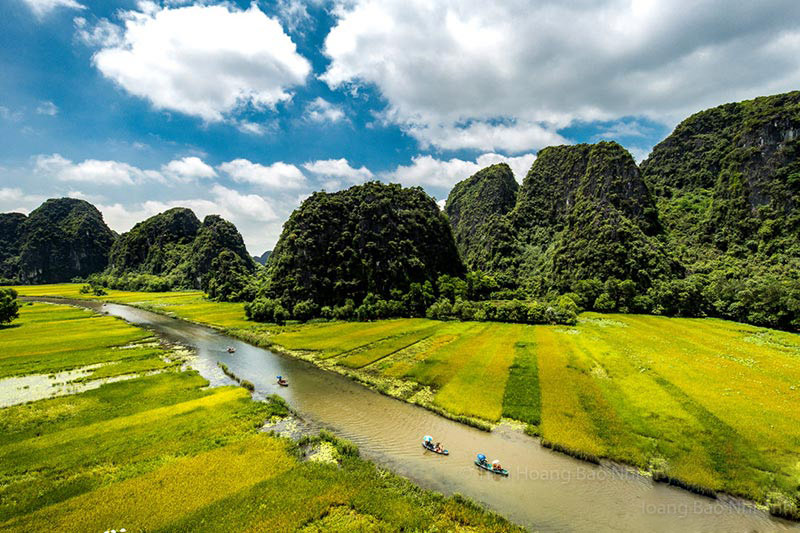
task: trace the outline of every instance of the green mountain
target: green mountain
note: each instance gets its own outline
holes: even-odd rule
[[[176,270],[184,260],[199,230],[201,223],[189,208],[173,208],[136,224],[131,230],[121,235],[111,248],[109,260],[109,273],[116,275],[133,272],[160,275],[168,274]]]
[[[498,248],[498,244],[508,241],[497,233],[502,230],[502,218],[515,207],[519,187],[509,166],[502,162],[483,169],[471,177],[455,185],[447,199],[445,211],[450,220],[456,244],[467,267],[472,270],[495,270],[495,261],[508,257],[510,250]]]
[[[153,282],[146,278],[146,283],[154,284],[168,288],[178,287],[208,290],[213,280],[217,290],[221,285],[221,280],[215,279],[223,275],[247,275],[255,271],[255,264],[245,248],[243,238],[233,224],[216,215],[208,215],[202,223],[189,208],[174,208],[142,221],[118,238],[112,247],[106,276],[123,281],[112,281],[112,284],[133,288],[141,282],[137,275],[157,276],[160,280]],[[242,279],[233,284],[240,289],[247,283]],[[229,294],[221,294],[222,299],[228,299]]]
[[[100,212],[92,205],[82,200],[66,198],[48,200],[28,216],[19,226],[19,258],[15,276],[21,283],[51,283],[68,281],[75,277],[84,277],[104,269],[108,261],[108,254],[115,237],[114,233],[107,227]]]
[[[433,199],[420,188],[404,188],[399,185],[371,182],[334,193],[317,192],[307,199],[291,215],[270,258],[268,269],[267,295],[280,301],[290,311],[297,303],[309,300],[320,306],[343,304],[349,298],[359,303],[369,292],[385,299],[407,291],[412,283],[435,282],[440,274],[463,275],[465,270],[457,251],[448,221]]]
[[[676,269],[660,239],[661,229],[653,200],[632,157],[624,148],[613,142],[549,147],[540,152],[518,191],[508,182],[513,179],[509,168],[496,165],[485,169],[454,187],[446,206],[457,240],[460,252],[470,267],[495,273],[506,284],[517,284],[543,292],[549,289],[568,291],[579,280],[594,278],[604,281],[610,278],[631,279],[640,287],[648,287],[654,278],[670,276]]]
[[[19,213],[0,213],[0,278],[13,279],[17,277],[18,269],[18,257],[20,253],[22,226],[27,218],[26,215]]]
[[[784,263],[800,256],[800,91],[724,105],[695,114],[681,123],[669,137],[655,147],[649,157],[641,165],[643,176],[656,196],[662,219],[672,243],[683,261],[691,263],[725,254],[741,259],[756,258],[759,262]]]

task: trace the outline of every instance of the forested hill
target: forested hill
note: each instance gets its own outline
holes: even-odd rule
[[[800,91],[720,106],[701,112],[683,121],[669,137],[655,147],[650,157],[637,167],[629,153],[615,143],[543,148],[526,177],[509,212],[507,199],[500,205],[478,192],[495,181],[493,166],[456,185],[446,205],[456,236],[481,228],[481,238],[458,239],[459,250],[470,268],[491,272],[506,286],[519,288],[528,295],[572,291],[584,309],[625,310],[694,316],[714,315],[769,326],[800,330]],[[464,212],[478,215],[463,218]]]
[[[593,278],[607,279],[613,277],[632,280],[640,287],[646,289],[654,278],[670,277],[678,269],[665,250],[654,202],[633,159],[625,149],[613,142],[603,142],[593,145],[556,146],[542,149],[517,194],[504,194],[502,205],[492,199],[498,196],[484,193],[496,188],[498,164],[483,170],[455,186],[445,206],[456,235],[481,235],[457,240],[460,251],[470,267],[491,272],[509,284],[518,284],[531,289],[556,289],[565,293],[579,280]],[[509,169],[503,175],[505,180],[513,179]],[[516,187],[506,186],[503,191],[515,191]]]
[[[178,288],[196,288],[212,292],[221,283],[234,283],[240,290],[247,282],[246,278],[255,270],[255,263],[247,251],[242,237],[234,225],[218,216],[209,214],[201,223],[192,211],[186,208],[174,208],[137,223],[130,231],[121,235],[111,248],[109,266],[103,278],[105,284],[124,288],[148,290]]]
[[[103,269],[107,264],[109,250],[115,237],[114,233],[107,227],[100,212],[88,202],[71,198],[49,199],[28,216],[12,213],[0,215],[0,277],[25,283],[44,283],[67,281],[76,276],[85,276]]]
[[[289,218],[268,263],[268,296],[281,300],[288,309],[301,302],[309,301],[318,306],[332,306],[342,304],[349,298],[359,304],[369,292],[386,299],[407,292],[412,284],[434,283],[441,274],[464,276],[465,270],[458,254],[447,219],[430,196],[418,187],[404,188],[399,185],[371,182],[334,193],[317,192],[310,196]]]

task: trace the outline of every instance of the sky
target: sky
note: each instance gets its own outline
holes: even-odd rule
[[[0,211],[30,212],[47,198],[69,196],[95,203],[112,229],[122,233],[145,218],[177,205],[191,208],[201,217],[214,212],[236,223],[254,256],[273,247],[289,214],[315,190],[337,191],[371,179],[421,187],[442,203],[453,185],[492,163],[508,162],[520,183],[542,147],[613,139],[627,148],[638,162],[691,113],[724,103],[800,89],[800,3],[796,0],[459,0],[363,0],[191,1],[1,0],[0,5]]]

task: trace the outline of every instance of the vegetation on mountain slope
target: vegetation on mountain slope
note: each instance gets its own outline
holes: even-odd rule
[[[71,198],[49,199],[27,217],[14,213],[2,214],[0,222],[0,277],[25,283],[49,283],[69,280],[75,277],[83,277],[106,268],[108,253],[115,237],[114,233],[107,227],[100,212],[88,202]]]
[[[107,287],[137,290],[168,290],[174,288],[194,288],[207,291],[212,298],[223,300],[240,300],[253,296],[246,290],[255,269],[255,264],[245,248],[244,241],[234,225],[216,215],[209,215],[201,223],[190,209],[183,208],[173,208],[139,223],[118,238],[111,249],[109,269],[102,275],[92,276],[92,282]]]

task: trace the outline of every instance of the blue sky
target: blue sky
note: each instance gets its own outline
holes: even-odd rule
[[[539,149],[548,145],[613,139],[625,145],[638,161],[685,116],[713,105],[800,88],[800,2],[781,0],[758,2],[635,0],[559,1],[446,2],[435,0],[280,0],[275,2],[26,0],[3,0],[0,11],[0,210],[29,212],[48,197],[73,195],[96,203],[113,229],[124,232],[141,219],[178,204],[193,208],[200,216],[217,212],[236,222],[253,254],[272,247],[288,214],[314,189],[337,190],[372,178],[423,186],[432,196],[443,200],[453,184],[489,164],[507,160],[520,181]]]

